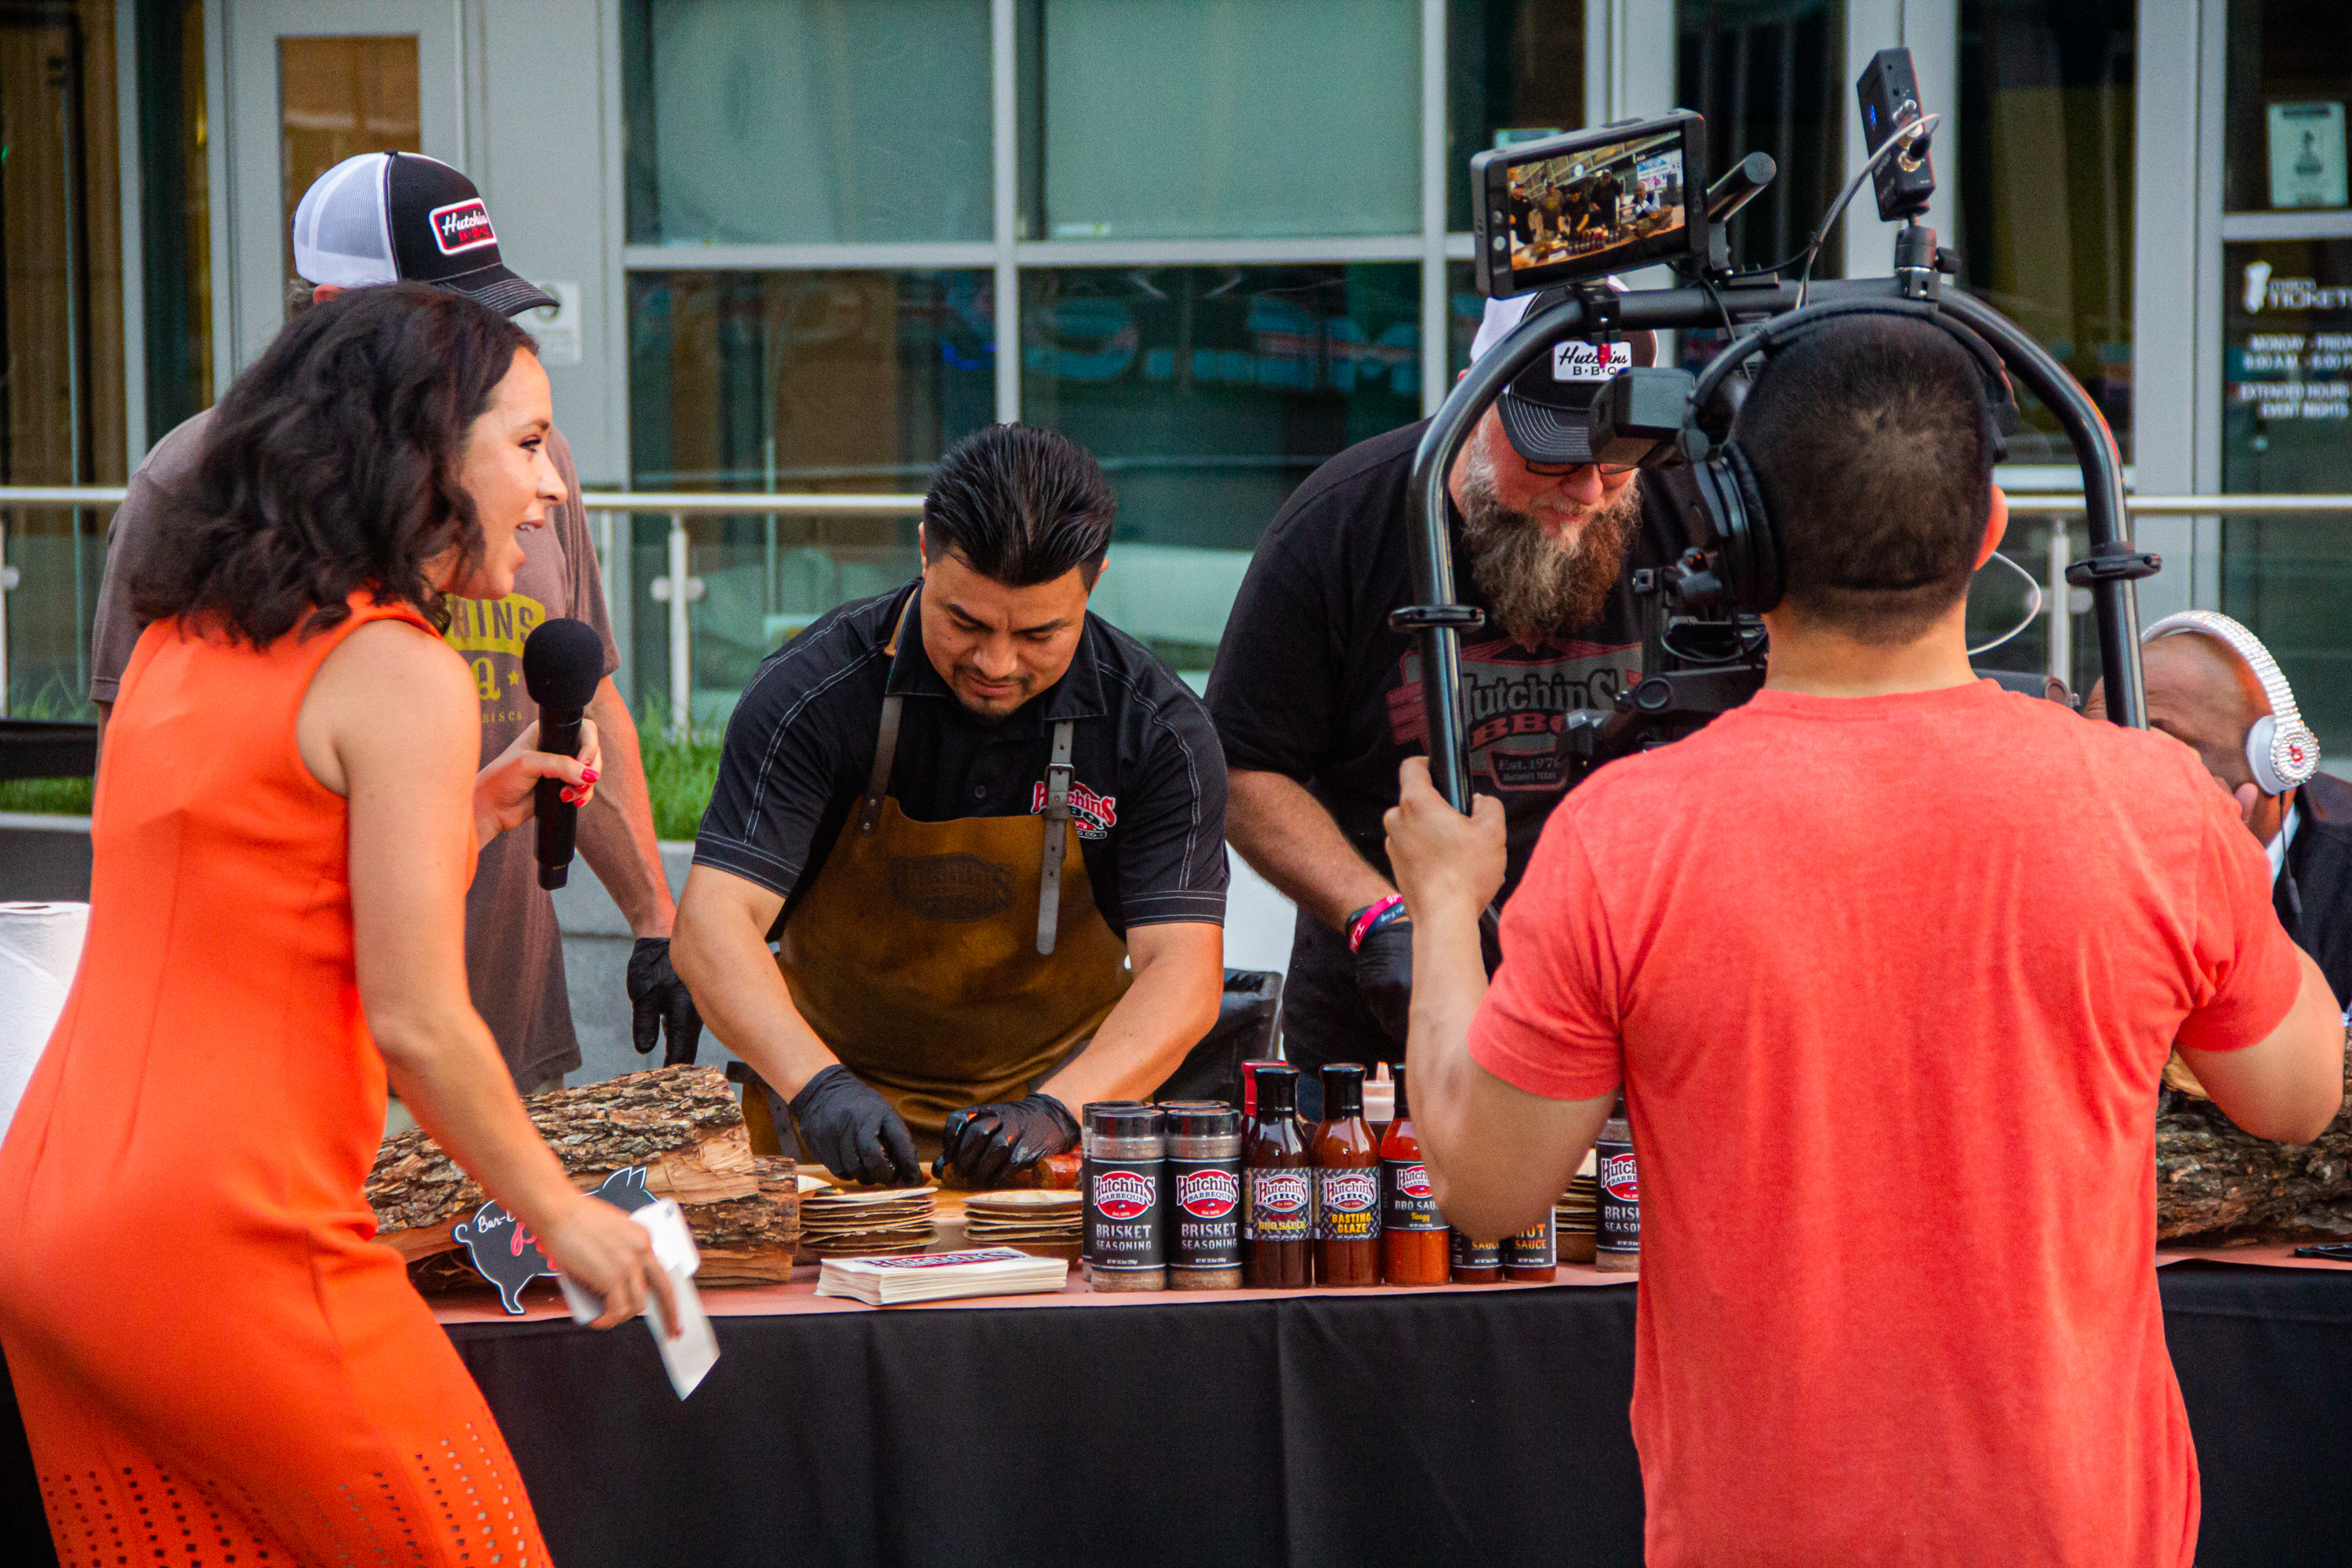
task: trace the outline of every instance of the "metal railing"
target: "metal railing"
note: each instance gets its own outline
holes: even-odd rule
[[[667,573],[647,584],[652,598],[666,606],[669,658],[669,718],[674,727],[689,723],[693,710],[690,606],[702,597],[703,584],[691,573],[688,521],[695,517],[911,517],[919,515],[923,498],[918,494],[775,493],[587,490],[583,498],[608,604],[614,598],[614,518],[619,514],[646,513],[668,516]],[[2352,517],[2352,494],[2126,496],[2126,510],[2135,517],[2263,516],[2320,513]],[[0,563],[5,563],[6,510],[23,507],[110,507],[120,503],[127,493],[122,487],[0,487]],[[2084,512],[2080,492],[2020,491],[2007,496],[2012,516],[2072,517]],[[2050,563],[2053,660],[2063,654],[2069,639],[2063,576],[2066,554],[2053,540]],[[5,711],[7,679],[6,590],[16,585],[11,574],[0,575],[0,711]]]

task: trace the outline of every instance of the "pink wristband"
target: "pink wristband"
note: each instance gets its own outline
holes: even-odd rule
[[[1368,906],[1351,925],[1347,936],[1351,953],[1357,952],[1365,937],[1392,910],[1401,908],[1404,901],[1400,894],[1391,893]]]

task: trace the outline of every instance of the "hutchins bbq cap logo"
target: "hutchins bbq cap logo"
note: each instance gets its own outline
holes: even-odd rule
[[[1156,1183],[1139,1173],[1127,1171],[1109,1171],[1097,1173],[1095,1179],[1093,1202],[1098,1212],[1114,1220],[1132,1219],[1149,1211],[1157,1200]]]
[[[1234,1173],[1219,1170],[1205,1170],[1185,1173],[1179,1179],[1177,1193],[1178,1202],[1183,1210],[1198,1219],[1215,1219],[1223,1217],[1236,1207],[1239,1196],[1238,1183]]]
[[[433,209],[428,215],[436,246],[443,255],[453,255],[497,245],[496,237],[484,202],[478,197]]]

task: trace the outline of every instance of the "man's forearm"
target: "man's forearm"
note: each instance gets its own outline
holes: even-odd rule
[[[693,941],[673,945],[673,963],[692,994],[704,1023],[730,1050],[747,1063],[770,1087],[789,1100],[811,1078],[839,1060],[801,1017],[773,957],[755,928],[715,931],[698,925]]]
[[[1213,943],[1206,951],[1164,954],[1137,966],[1134,982],[1084,1049],[1040,1089],[1060,1100],[1075,1113],[1090,1101],[1141,1099],[1150,1096],[1181,1063],[1188,1050],[1215,1025],[1223,990],[1221,947]]]
[[[1301,784],[1285,774],[1265,771],[1234,770],[1230,772],[1226,837],[1246,862],[1279,891],[1333,930],[1341,930],[1349,914],[1390,894],[1396,889],[1348,839],[1328,810]]]
[[[1468,1030],[1489,986],[1476,921],[1441,911],[1416,912],[1407,1063],[1416,1131],[1433,1168],[1456,1165],[1451,1155],[1475,1145],[1471,1100],[1475,1065],[1468,1053]]]
[[[637,938],[670,936],[674,921],[674,904],[662,864],[636,729],[609,677],[601,683],[586,712],[597,726],[604,763],[603,775],[587,806],[579,814],[578,833],[580,852],[612,898]]]

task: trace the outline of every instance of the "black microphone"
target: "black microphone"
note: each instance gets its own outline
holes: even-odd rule
[[[540,710],[539,751],[575,758],[580,749],[583,711],[603,679],[604,647],[601,637],[583,621],[554,617],[531,631],[521,652],[525,686]],[[559,779],[541,778],[534,785],[539,886],[549,890],[565,886],[575,847],[578,806],[560,799],[567,785]]]

